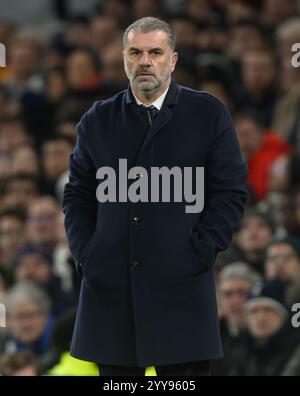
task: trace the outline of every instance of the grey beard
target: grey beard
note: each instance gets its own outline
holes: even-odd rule
[[[158,90],[159,90],[163,83],[163,81],[158,79],[156,83],[148,83],[134,84],[135,88],[147,99],[149,99],[155,95]]]

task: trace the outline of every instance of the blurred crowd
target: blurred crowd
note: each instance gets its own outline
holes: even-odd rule
[[[224,360],[213,363],[212,374],[230,376],[300,376],[300,330],[292,326],[293,305],[300,302],[300,69],[292,66],[292,45],[300,42],[300,0],[153,0],[25,1],[11,0],[0,7],[0,41],[7,47],[7,67],[0,69],[0,302],[4,303],[7,311],[7,328],[0,328],[0,375],[97,375],[98,371],[93,364],[77,361],[68,355],[80,286],[74,263],[68,248],[61,205],[64,185],[68,177],[68,159],[76,141],[76,125],[82,115],[96,100],[108,98],[128,87],[122,56],[122,33],[131,22],[144,16],[155,16],[167,20],[175,31],[180,59],[174,77],[178,83],[199,90],[204,90],[219,98],[231,110],[242,152],[249,165],[247,210],[230,248],[218,256],[216,267],[221,329],[225,355]]]

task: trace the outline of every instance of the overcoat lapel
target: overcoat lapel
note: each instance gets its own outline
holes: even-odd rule
[[[180,92],[180,87],[173,78],[168,92],[163,105],[152,125],[149,129],[139,154],[145,149],[155,136],[164,126],[170,122],[174,115],[174,106],[178,103]],[[135,105],[135,99],[132,93],[130,86],[129,86],[126,92],[125,96],[125,100],[128,105]]]

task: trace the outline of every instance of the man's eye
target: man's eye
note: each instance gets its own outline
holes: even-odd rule
[[[158,56],[162,54],[158,51],[156,51],[152,54],[154,54],[154,56]]]

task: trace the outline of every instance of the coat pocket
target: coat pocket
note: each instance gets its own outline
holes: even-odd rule
[[[213,268],[216,258],[216,247],[214,243],[209,236],[205,232],[201,230],[198,225],[190,229],[190,233],[193,245],[193,246],[199,257],[201,274],[206,272],[212,268]]]

